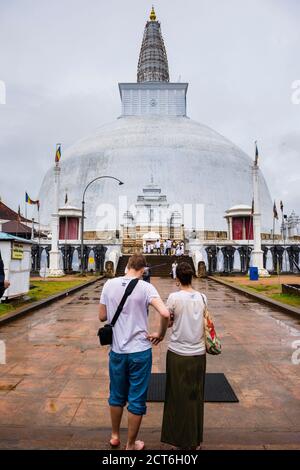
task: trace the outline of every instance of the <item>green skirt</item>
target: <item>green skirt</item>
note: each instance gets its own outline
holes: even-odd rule
[[[203,440],[204,397],[204,388],[206,365],[206,355],[194,356],[183,356],[167,351],[166,374],[166,390],[163,419],[161,439],[162,442],[181,448],[198,447]]]

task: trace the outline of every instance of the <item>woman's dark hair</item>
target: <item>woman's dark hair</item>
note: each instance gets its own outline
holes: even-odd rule
[[[182,263],[179,263],[176,269],[176,276],[182,285],[186,286],[191,284],[192,282],[193,274],[193,270],[189,263],[185,262],[180,262]]]

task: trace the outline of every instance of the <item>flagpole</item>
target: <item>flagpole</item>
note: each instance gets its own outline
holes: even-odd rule
[[[39,204],[38,206],[38,241],[39,251],[40,249],[40,217]]]
[[[280,206],[282,218],[282,238],[284,245],[285,243],[285,228],[284,219],[283,208],[284,208],[282,200],[280,202]]]
[[[52,233],[50,257],[49,268],[49,273],[51,277],[64,276],[64,270],[60,266],[59,234],[59,216],[60,182],[60,175],[61,169],[59,163],[61,156],[61,145],[57,143],[56,148],[55,160],[54,173],[54,184],[53,211],[51,223],[51,229]]]

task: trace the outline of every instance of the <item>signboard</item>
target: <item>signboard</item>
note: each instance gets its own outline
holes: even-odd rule
[[[12,259],[15,260],[22,260],[23,258],[24,252],[23,248],[23,244],[15,242],[13,242],[12,249]]]

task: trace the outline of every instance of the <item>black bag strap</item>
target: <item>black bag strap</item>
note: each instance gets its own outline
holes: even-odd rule
[[[133,291],[139,280],[138,278],[134,278],[136,279],[132,279],[127,286],[124,294],[119,305],[113,318],[110,324],[112,326],[114,326],[124,306],[127,299],[131,294]]]

